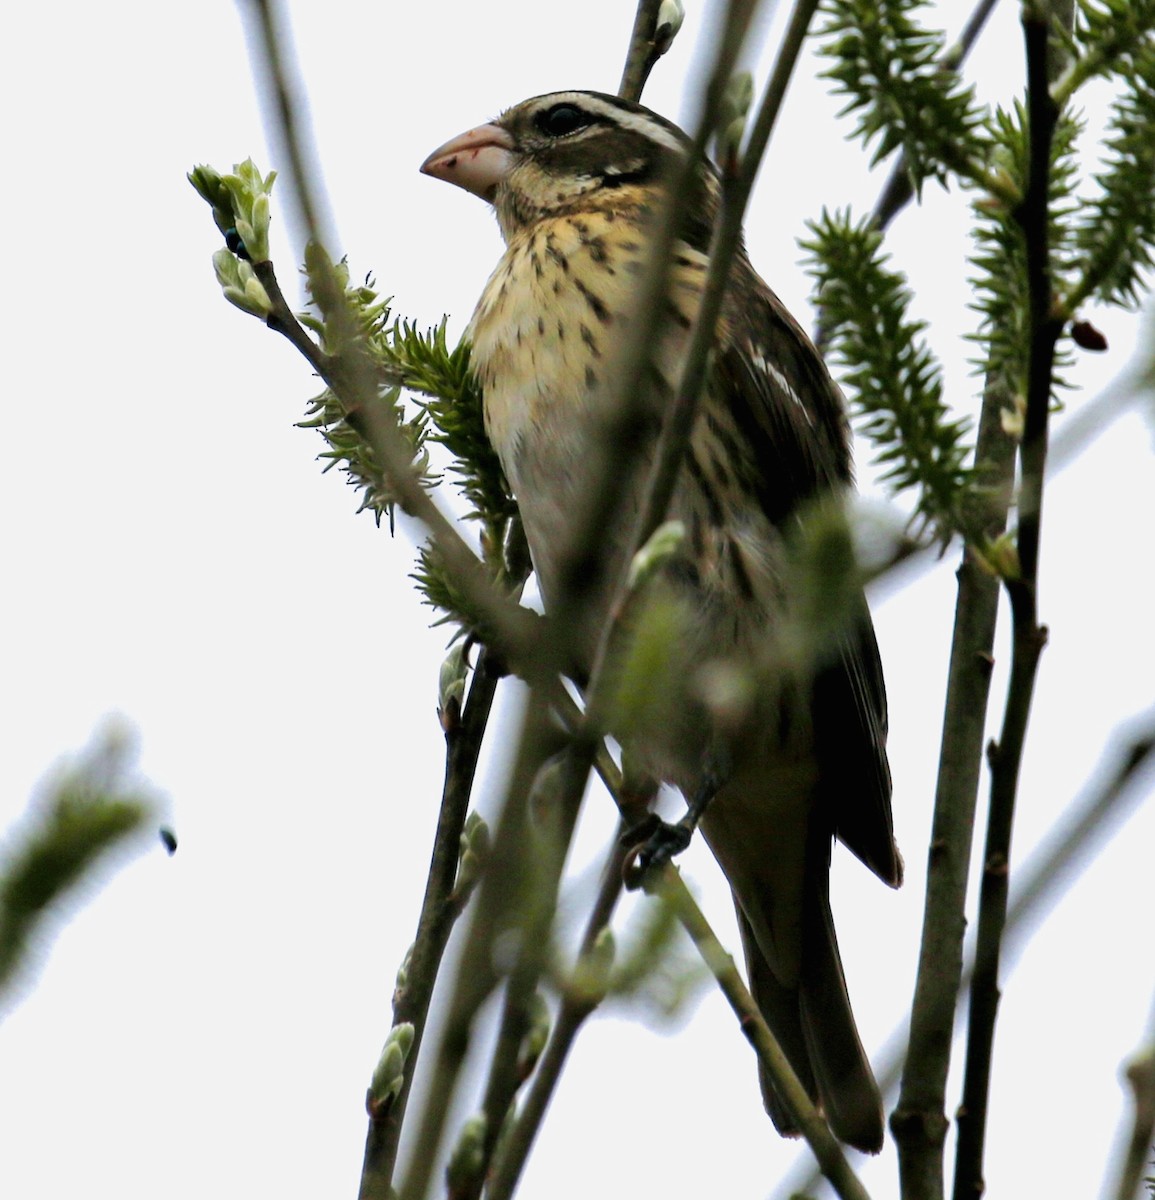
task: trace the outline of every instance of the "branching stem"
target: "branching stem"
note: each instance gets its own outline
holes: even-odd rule
[[[461,836],[468,810],[479,754],[498,681],[495,673],[487,667],[485,650],[479,655],[466,701],[458,720],[451,722],[446,732],[446,770],[440,812],[423,903],[404,984],[393,1000],[393,1024],[410,1023],[414,1026],[414,1040],[407,1058],[403,1089],[384,1114],[370,1115],[358,1200],[388,1200],[402,1125],[434,987],[450,933],[461,910],[454,897]]]
[[[1012,831],[1019,775],[1039,659],[1047,637],[1037,618],[1037,580],[1048,428],[1056,343],[1062,327],[1052,314],[1052,292],[1048,242],[1051,147],[1058,112],[1050,92],[1049,43],[1051,36],[1049,5],[1026,4],[1022,13],[1026,47],[1029,138],[1029,172],[1026,195],[1016,214],[1023,231],[1029,299],[1029,357],[1026,410],[1020,454],[1020,490],[1017,543],[1020,574],[1007,582],[1012,622],[1012,661],[1002,728],[997,744],[990,749],[991,793],[980,900],[975,972],[971,987],[967,1051],[954,1184],[954,1200],[976,1200],[984,1189],[982,1170],[994,1034],[997,1013],[999,960],[1006,916]]]

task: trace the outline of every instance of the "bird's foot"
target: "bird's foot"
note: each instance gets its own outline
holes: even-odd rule
[[[623,834],[622,843],[633,848],[627,860],[626,881],[627,886],[631,891],[641,886],[645,876],[650,870],[662,867],[687,848],[692,838],[693,827],[685,822],[669,823],[652,813],[647,818]]]

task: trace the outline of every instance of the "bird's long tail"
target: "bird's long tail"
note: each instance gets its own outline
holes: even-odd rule
[[[852,1014],[829,905],[826,870],[817,879],[808,871],[803,909],[802,950],[797,986],[785,986],[777,977],[768,958],[758,944],[742,903],[758,903],[760,896],[735,898],[752,996],[806,1091],[822,1108],[837,1138],[867,1153],[877,1153],[883,1144],[883,1112],[879,1090],[861,1043]],[[758,1066],[764,1105],[779,1131],[790,1136],[800,1133],[797,1125],[779,1096],[763,1065]]]

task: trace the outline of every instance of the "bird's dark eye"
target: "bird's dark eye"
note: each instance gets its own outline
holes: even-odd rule
[[[553,106],[537,116],[536,123],[541,131],[551,137],[564,137],[592,124],[592,119],[590,115],[573,104],[561,103]]]

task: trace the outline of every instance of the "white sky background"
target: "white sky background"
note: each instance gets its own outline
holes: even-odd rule
[[[3,299],[8,433],[1,446],[0,829],[17,819],[37,779],[113,712],[139,727],[142,771],[166,792],[181,848],[170,861],[157,844],[95,894],[56,939],[31,992],[0,1024],[0,1195],[36,1200],[83,1194],[148,1197],[354,1196],[364,1135],[363,1093],[388,1024],[394,973],[415,928],[440,787],[443,745],[434,712],[444,630],[431,630],[409,582],[413,543],[377,530],[336,473],[319,474],[319,435],[292,428],[317,384],[289,346],[220,298],[209,259],[220,238],[183,174],[195,162],[276,164],[265,138],[237,10],[223,0],[189,4],[19,5],[7,15],[0,53],[7,229]],[[524,97],[567,86],[615,90],[632,18],[631,0],[394,4],[294,4],[296,37],[342,250],[423,324],[448,314],[459,333],[501,248],[495,221],[477,200],[416,173],[429,149]],[[1124,1103],[1117,1068],[1142,1038],[1155,988],[1150,887],[1155,812],[1149,803],[1113,841],[1031,943],[1005,989],[998,1032],[987,1171],[989,1197],[1094,1196],[1100,1187]],[[711,991],[665,1035],[610,1014],[584,1031],[522,1186],[525,1197],[644,1196],[767,1198],[800,1150],[776,1137],[758,1102],[753,1059],[720,996]],[[1015,850],[1019,862],[1094,770],[1118,723],[1151,706],[1154,674],[1150,514],[1155,507],[1151,427],[1133,413],[1109,430],[1047,493],[1040,609],[1050,628],[1024,769]],[[925,880],[925,856],[954,593],[954,552],[934,571],[872,598],[890,693],[896,827],[908,868],[906,888],[893,895],[841,850],[835,854],[835,912],[857,1017],[867,1045],[878,1045],[910,1002]],[[866,211],[879,189],[807,60],[795,81],[747,220],[752,261],[806,324],[811,316],[795,239],[823,203]],[[968,405],[978,382],[966,374],[965,203],[932,187],[890,236],[947,367],[951,398]],[[985,96],[1008,98],[1022,75],[1016,5],[1005,3],[972,62]],[[691,3],[685,30],[646,92],[651,106],[686,121],[685,81],[703,52],[699,6]],[[1079,361],[1068,411],[1075,414],[1129,362],[1138,326],[1132,316],[1101,315],[1112,353]],[[737,950],[727,890],[706,850],[695,844],[682,862],[712,921]],[[592,795],[575,854],[577,865],[599,861],[615,819],[608,799]],[[296,274],[282,194],[273,252],[288,291]],[[877,1198],[897,1193],[890,1145],[864,1176]],[[477,802],[491,810],[501,779],[491,760]],[[998,671],[991,712],[1001,715],[1005,673]],[[863,490],[876,492],[861,449]]]

